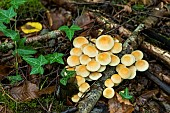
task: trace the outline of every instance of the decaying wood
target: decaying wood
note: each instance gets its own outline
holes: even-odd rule
[[[149,65],[149,71],[157,77],[162,81],[168,84],[169,86],[170,84],[170,70],[166,69],[167,68],[163,65],[161,65],[156,62],[151,62],[149,63],[150,67]]]
[[[157,60],[162,62],[163,63],[170,69],[170,52],[167,51],[155,46],[156,45],[153,45],[147,42],[143,42],[141,46],[141,47],[143,50],[144,51],[148,53],[149,54],[153,55]]]
[[[104,81],[108,78],[110,78],[115,72],[115,67],[110,67],[108,66],[106,70],[103,73],[103,75],[100,80],[95,82],[92,86],[90,90],[84,98],[84,99],[79,102],[78,105],[78,111],[75,113],[88,113],[92,110],[94,106],[101,96],[103,91],[105,87],[104,85]],[[142,24],[140,24],[134,31],[130,37],[128,39],[123,45],[123,51],[118,55],[121,56],[126,53],[130,53],[133,49],[133,48],[137,48],[138,44],[142,43],[143,40],[140,39],[143,39],[138,37],[139,33],[143,28],[144,30],[144,25]],[[134,44],[130,44],[132,43],[132,40]]]
[[[34,37],[27,38],[26,41],[27,45],[29,43],[31,43],[35,41],[39,41],[51,39],[61,37],[62,36],[62,32],[58,30],[54,30],[56,31],[47,32],[49,33],[43,35],[39,35]],[[2,43],[0,46],[0,51],[4,49],[12,49],[14,46],[14,42],[11,42],[7,43]]]

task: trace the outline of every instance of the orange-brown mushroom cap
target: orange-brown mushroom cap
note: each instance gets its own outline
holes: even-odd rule
[[[80,64],[79,57],[75,55],[72,55],[68,57],[67,60],[67,64],[72,67]]]
[[[138,71],[142,71],[140,72],[146,71],[149,67],[149,65],[147,61],[145,60],[138,60],[135,64],[135,66],[137,70]]]
[[[104,84],[106,87],[110,87],[110,88],[114,86],[114,85],[113,81],[109,78],[105,80],[107,81],[104,82]]]
[[[89,78],[92,80],[97,80],[103,75],[101,73],[97,72],[92,72],[91,74],[90,72]]]
[[[112,82],[117,84],[121,83],[122,80],[120,75],[118,74],[114,74],[111,76],[111,80],[114,81]]]
[[[135,61],[135,57],[131,54],[127,54],[123,55],[121,59],[121,63],[125,65],[126,66],[131,66]]]
[[[133,65],[128,68],[131,70],[131,76],[127,79],[131,79],[135,78],[136,74],[136,67]]]
[[[79,86],[85,82],[85,78],[79,75],[76,75],[77,86],[78,85]]]
[[[117,72],[122,68],[127,67],[123,64],[119,64],[116,66],[116,70]]]
[[[109,35],[102,35],[98,37],[96,41],[96,46],[99,50],[106,51],[110,50],[114,45],[114,39]]]
[[[86,66],[87,70],[92,71],[90,72],[94,72],[97,71],[100,67],[100,63],[94,60],[92,60],[89,62],[88,63]]]
[[[76,37],[73,41],[73,46],[79,48],[84,44],[90,43],[89,42],[85,37],[81,36],[78,37]]]
[[[110,99],[110,98],[114,97],[115,93],[114,89],[112,88],[105,88],[103,92],[103,96],[106,98]]]
[[[78,56],[82,55],[82,50],[79,48],[72,48],[70,52],[70,55],[74,55]]]
[[[79,91],[84,93],[86,91],[90,88],[90,85],[86,82],[82,84],[79,86]]]
[[[136,61],[141,60],[143,57],[143,52],[139,50],[136,50],[131,53],[135,58]]]
[[[84,65],[85,65],[92,60],[91,59],[88,55],[83,54],[83,55],[80,56],[80,63]]]
[[[77,65],[75,70],[77,75],[79,75],[83,77],[87,77],[90,73],[87,69],[85,65],[79,65],[78,67]]]
[[[120,62],[120,58],[117,56],[113,54],[111,56],[111,62],[108,64],[111,66],[117,66]]]
[[[127,79],[131,76],[131,73],[130,68],[129,70],[126,66],[125,68],[121,68],[118,72],[118,74],[122,77],[120,78]]]
[[[80,99],[80,97],[76,94],[77,95],[73,95],[71,99],[73,102],[77,103]]]
[[[112,47],[111,52],[116,54],[121,52],[122,50],[122,43],[116,42],[115,41],[113,48]]]
[[[98,53],[98,51],[95,46],[91,45],[88,45],[83,48],[83,52],[84,54],[89,56],[90,57],[95,57]]]
[[[103,52],[101,53],[100,53],[95,57],[96,61],[97,61],[102,65],[108,65],[111,61],[111,57],[109,53],[107,52]]]

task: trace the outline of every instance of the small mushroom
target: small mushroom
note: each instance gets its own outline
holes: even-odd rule
[[[126,66],[131,66],[135,61],[135,57],[131,54],[127,54],[123,55],[121,59],[121,63],[125,65]]]
[[[108,64],[111,66],[117,66],[120,62],[120,58],[117,56],[113,54],[111,56],[111,62]]]
[[[77,85],[80,86],[81,84],[85,83],[85,78],[79,75],[76,75],[76,77]]]
[[[83,77],[87,77],[90,73],[87,69],[85,65],[78,65],[80,66],[76,66],[75,70],[77,75],[79,75]]]
[[[104,83],[105,86],[109,88],[113,87],[114,85],[113,81],[109,78],[107,79],[106,80]]]
[[[91,74],[90,72],[89,78],[92,80],[97,80],[103,75],[101,73],[97,72],[92,72]]]
[[[96,41],[96,46],[99,50],[106,51],[110,50],[114,45],[114,39],[109,35],[102,35],[98,37]]]
[[[123,64],[119,64],[116,66],[116,70],[117,72],[122,68],[127,67]]]
[[[121,83],[122,80],[120,75],[118,74],[114,74],[111,76],[111,80],[114,81],[112,82],[117,84]]]
[[[106,68],[106,66],[105,65],[101,65],[101,67],[96,71],[99,72],[103,72]]]
[[[77,95],[73,95],[71,99],[73,102],[77,103],[80,99],[80,97],[76,94]]]
[[[84,65],[85,65],[92,60],[91,59],[88,55],[83,54],[83,55],[80,56],[80,63]]]
[[[146,71],[149,67],[149,65],[147,61],[145,60],[138,60],[135,64],[135,66],[137,70],[138,71],[142,71],[140,72]]]
[[[82,50],[79,48],[72,48],[70,52],[70,55],[74,55],[78,56],[82,55]]]
[[[90,57],[95,57],[98,53],[98,51],[95,46],[91,45],[88,45],[83,48],[83,52],[84,54],[89,56]]]
[[[131,70],[126,67],[125,68],[121,68],[118,72],[118,74],[122,77],[120,78],[127,79],[131,76]]]
[[[103,92],[103,96],[106,98],[110,99],[110,98],[114,97],[115,93],[114,89],[112,88],[105,88]]]
[[[97,61],[102,65],[108,65],[111,61],[111,57],[109,53],[107,52],[103,52],[101,53],[100,53],[95,57],[96,61]]]
[[[86,66],[87,70],[91,71],[92,72],[96,72],[100,67],[100,63],[94,60],[90,60],[92,61],[88,62]]]
[[[111,52],[116,54],[121,52],[122,50],[122,43],[116,42],[115,41],[113,48],[112,47]]]
[[[85,82],[79,86],[79,91],[84,93],[86,91],[90,88],[90,85],[86,82]]]
[[[72,67],[80,64],[79,57],[75,55],[72,55],[68,57],[67,60],[67,64]]]
[[[135,58],[136,61],[141,60],[143,57],[143,52],[139,50],[136,50],[131,53]]]
[[[85,37],[81,36],[78,37],[76,37],[73,41],[73,46],[79,48],[84,44],[90,43],[89,42]]]
[[[135,78],[136,74],[136,70],[137,70],[135,66],[131,65],[133,66],[130,66],[129,68],[131,71],[131,76],[127,79],[131,79]]]

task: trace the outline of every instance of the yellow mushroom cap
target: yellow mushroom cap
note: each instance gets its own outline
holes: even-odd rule
[[[67,64],[72,67],[80,64],[79,57],[75,55],[72,55],[68,57],[67,60]]]
[[[121,59],[121,63],[125,65],[126,66],[131,66],[135,61],[135,57],[131,54],[127,54],[123,55]]]
[[[76,94],[77,95],[73,95],[71,99],[73,102],[77,103],[80,99],[80,97]]]
[[[106,51],[110,50],[114,45],[114,39],[109,35],[102,35],[98,37],[96,41],[96,46],[99,50]]]
[[[114,81],[112,82],[117,84],[121,83],[122,80],[120,75],[118,74],[114,74],[111,76],[111,80]]]
[[[111,57],[111,62],[108,64],[111,66],[117,66],[120,62],[120,58],[117,56],[112,54]]]
[[[86,82],[84,83],[79,86],[79,91],[84,93],[84,92],[90,88],[90,85]]]
[[[98,53],[98,51],[95,46],[91,45],[88,45],[83,48],[83,53],[89,56],[90,57],[95,57]]]
[[[106,81],[104,83],[105,86],[109,88],[110,86],[110,88],[114,86],[114,85],[113,81],[109,78],[110,79],[106,79]]]
[[[81,93],[80,91],[77,95],[81,98],[83,95],[82,91]]]
[[[138,60],[135,64],[135,66],[137,70],[138,71],[142,71],[140,72],[146,71],[149,67],[149,65],[147,61],[145,60]]]
[[[132,66],[129,67],[129,68],[131,71],[131,76],[127,79],[131,79],[135,78],[136,74],[136,67],[132,65]]]
[[[90,72],[89,78],[92,80],[97,80],[103,75],[101,73],[97,72],[92,72],[91,74]]]
[[[90,43],[89,42],[85,37],[81,36],[78,37],[76,37],[73,41],[73,46],[79,48],[84,44]]]
[[[118,72],[118,74],[122,77],[120,78],[127,79],[131,76],[131,70],[126,67],[125,68],[121,68]]]
[[[136,50],[131,53],[135,58],[136,61],[141,60],[143,57],[143,52],[139,50]]]
[[[117,72],[122,68],[127,67],[123,64],[119,64],[116,66],[116,70]]]
[[[90,41],[95,44],[97,39],[94,38],[93,37]]]
[[[101,67],[96,71],[99,72],[103,72],[106,68],[106,66],[105,65],[101,65]]]
[[[70,52],[70,55],[74,55],[78,56],[82,55],[82,50],[79,48],[72,48]]]
[[[121,52],[122,50],[122,43],[116,42],[115,41],[113,48],[112,47],[111,52],[116,54]]]
[[[85,78],[79,75],[76,75],[77,86],[78,85],[79,86],[85,82]]]
[[[105,88],[103,92],[103,96],[106,98],[110,99],[110,98],[114,97],[115,93],[114,89],[112,88]]]
[[[91,59],[88,55],[83,54],[83,55],[80,56],[80,63],[84,65],[85,65],[92,60]]]
[[[83,77],[87,77],[90,73],[87,69],[85,65],[79,65],[78,67],[77,65],[75,70],[77,75],[79,75]]]
[[[88,62],[86,66],[87,70],[92,71],[90,72],[94,72],[97,71],[100,67],[100,63],[94,60],[90,60],[92,61]]]
[[[90,44],[84,44],[80,47],[82,51],[84,48],[85,47]]]
[[[102,65],[108,65],[111,61],[111,57],[109,53],[107,52],[103,52],[101,53],[100,53],[95,57],[96,61],[97,61]]]

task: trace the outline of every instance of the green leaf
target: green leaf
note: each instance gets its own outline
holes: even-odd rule
[[[5,36],[9,37],[14,41],[15,41],[19,40],[20,36],[19,38],[19,33],[13,30],[10,29],[6,29],[1,31],[3,32]]]
[[[21,76],[22,75],[18,75],[14,76],[10,76],[6,77],[11,81],[11,84],[13,84],[19,81],[23,80]]]
[[[44,72],[44,71],[43,67],[39,66],[37,67],[32,67],[32,69],[30,75],[35,74],[41,74],[41,76]]]
[[[33,67],[39,67],[48,63],[48,62],[43,55],[41,55],[37,58],[30,58],[24,57],[23,59],[29,64]]]
[[[16,49],[16,50],[20,56],[28,55],[35,54],[37,51],[33,49],[29,48],[24,48],[22,49]]]
[[[66,35],[69,39],[71,41],[74,35],[74,32],[78,30],[82,30],[81,29],[79,26],[73,25],[69,28],[67,27],[69,26],[62,26],[58,29],[63,31],[67,34]]]
[[[17,15],[16,11],[15,13],[13,7],[11,7],[7,10],[0,10],[0,21],[3,22],[7,23],[7,25],[10,21],[10,19]]]
[[[0,31],[2,31],[6,29],[6,26],[2,23],[0,23]]]
[[[18,7],[26,2],[26,0],[11,0],[10,4],[15,8],[18,9]]]
[[[64,64],[64,62],[62,58],[64,55],[65,54],[59,53],[56,52],[56,53],[46,55],[45,57],[50,63],[51,64],[55,62],[62,64]]]
[[[132,9],[139,11],[145,10],[143,9],[145,8],[144,5],[140,4],[136,4],[132,6]]]
[[[62,26],[58,29],[64,31],[65,31],[69,29],[69,27],[67,26]]]
[[[82,29],[80,27],[76,25],[72,25],[70,28],[70,29],[75,31],[80,30]]]
[[[24,45],[24,44],[26,41],[26,37],[22,38],[18,40],[17,41],[18,48],[26,47]]]
[[[67,83],[68,78],[67,80],[67,78],[62,78],[61,80],[60,78],[60,83],[64,85],[68,84]]]
[[[129,92],[127,86],[123,92],[121,91],[118,93],[123,97],[121,98],[127,99],[128,99],[128,100],[133,98],[133,96],[129,95]]]

